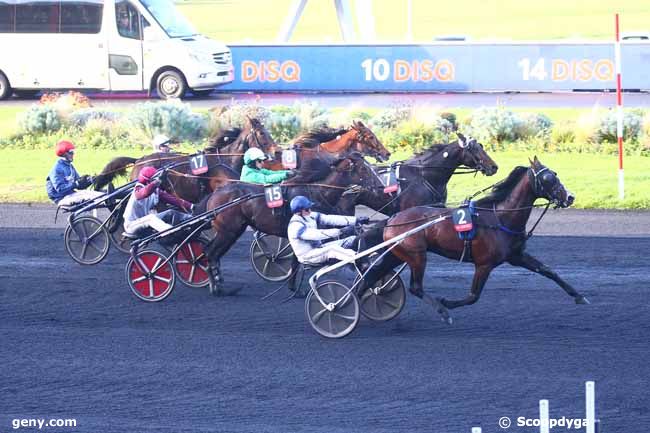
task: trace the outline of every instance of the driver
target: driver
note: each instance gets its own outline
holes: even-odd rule
[[[160,179],[154,179],[157,169],[152,166],[144,166],[138,176],[138,180],[126,206],[124,214],[124,226],[127,234],[134,235],[138,230],[149,227],[159,232],[170,228],[176,224],[192,217],[193,204],[170,194],[161,188],[165,175],[164,171]],[[187,212],[181,212],[174,209],[169,209],[157,214],[155,208],[160,201],[185,210]]]
[[[65,140],[61,140],[56,144],[55,153],[59,158],[54,165],[49,174],[46,180],[46,189],[48,196],[52,201],[60,206],[65,206],[70,205],[95,198],[105,193],[101,191],[86,190],[93,182],[93,178],[88,175],[80,176],[72,164],[74,157],[75,147],[73,143]]]
[[[249,148],[244,155],[244,165],[241,173],[240,180],[246,182],[252,183],[267,184],[279,183],[288,178],[292,177],[296,174],[294,170],[279,170],[275,171],[266,169],[263,168],[263,162],[268,158],[260,148]]]
[[[163,153],[170,153],[171,150],[170,147],[172,140],[164,134],[160,134],[155,136],[152,140],[152,146],[154,152]]]
[[[311,211],[311,207],[316,204],[304,196],[295,196],[290,203],[290,207],[293,214],[288,227],[288,238],[298,261],[305,264],[320,264],[332,259],[345,260],[354,256],[357,252],[350,248],[355,238],[355,223],[368,224],[369,217],[360,217],[336,215],[329,215]],[[324,228],[329,226],[334,228]]]
[[[126,3],[120,3],[116,5],[116,10],[117,26],[119,34],[124,37],[133,38],[137,39],[139,37],[137,28],[134,28],[133,24],[129,15],[129,12],[127,8]]]

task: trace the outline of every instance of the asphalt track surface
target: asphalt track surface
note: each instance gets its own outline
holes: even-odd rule
[[[76,418],[76,428],[42,430],[50,432],[380,432],[469,432],[472,426],[481,425],[484,432],[500,432],[497,422],[501,416],[537,418],[539,398],[549,399],[551,417],[584,418],[584,381],[596,380],[597,412],[604,433],[642,433],[650,423],[649,305],[648,300],[648,213],[632,213],[631,224],[645,224],[637,237],[627,223],[612,232],[601,231],[619,213],[604,213],[580,229],[586,236],[538,235],[530,240],[528,250],[551,266],[591,300],[592,305],[577,305],[548,279],[505,265],[494,271],[478,304],[453,311],[454,325],[442,324],[429,307],[410,296],[402,315],[390,322],[377,324],[363,319],[354,333],[340,341],[321,339],[306,322],[302,300],[279,304],[280,297],[265,302],[259,298],[272,289],[253,274],[248,261],[249,232],[222,262],[227,285],[242,286],[239,296],[214,298],[203,289],[189,289],[180,284],[165,302],[147,305],[130,294],[124,275],[125,256],[113,250],[102,264],[91,267],[78,266],[64,253],[62,224],[47,226],[36,208],[0,206],[0,340],[0,432],[11,431],[12,418]],[[471,281],[472,267],[430,256],[426,279],[427,292],[452,297],[464,296]],[[538,432],[538,428],[513,426],[507,432]],[[543,222],[540,234],[562,218]],[[583,214],[576,212],[569,220],[584,221]]]
[[[332,93],[326,94],[302,93],[214,93],[208,97],[193,97],[190,93],[184,101],[191,103],[194,108],[210,108],[228,105],[234,101],[238,103],[258,103],[265,106],[282,105],[291,105],[295,102],[316,103],[324,107],[384,108],[404,104],[437,108],[476,108],[484,106],[504,105],[509,108],[616,108],[616,92],[559,92],[555,93],[517,92],[510,93],[490,92],[487,93]],[[148,100],[145,93],[116,93],[112,94],[91,94],[92,103],[97,106],[105,105],[125,107]],[[650,92],[633,93],[627,92],[622,95],[625,108],[650,108]],[[14,98],[0,103],[7,106],[27,107],[39,98],[18,99]]]

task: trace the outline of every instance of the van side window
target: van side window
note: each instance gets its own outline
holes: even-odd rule
[[[102,12],[103,5],[99,3],[71,2],[61,2],[61,24],[60,33],[74,33],[95,34],[101,32]]]
[[[140,34],[140,22],[139,15],[135,7],[126,1],[121,1],[115,3],[117,29],[119,34],[124,37],[135,39],[141,39]]]
[[[6,3],[0,1],[0,33],[14,32],[15,18],[15,5]]]
[[[27,3],[20,3],[16,5],[15,28],[15,33],[58,33],[59,27],[59,3],[25,2]]]

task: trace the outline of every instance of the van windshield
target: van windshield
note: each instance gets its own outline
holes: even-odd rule
[[[178,12],[173,4],[170,0],[141,0],[141,2],[157,21],[170,37],[185,37],[197,34],[196,30],[184,16]]]

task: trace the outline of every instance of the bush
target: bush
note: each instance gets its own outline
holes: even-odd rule
[[[291,107],[281,106],[273,106],[270,111],[269,131],[272,137],[279,143],[287,143],[296,137],[301,131],[300,119],[296,112]]]
[[[415,120],[400,123],[397,127],[388,129],[383,129],[376,131],[376,133],[381,142],[392,152],[408,151],[413,153],[422,151],[432,145],[435,144],[448,142],[448,131],[452,128],[448,121],[440,118],[441,123],[444,127],[428,125]]]
[[[396,128],[399,124],[404,122],[411,118],[412,114],[412,107],[409,105],[403,105],[401,106],[393,107],[382,111],[373,117],[372,118],[369,123],[371,128],[382,130],[392,129]]]
[[[162,134],[179,141],[196,141],[204,138],[207,131],[207,116],[193,113],[189,105],[178,101],[167,101],[163,102],[147,102],[139,104],[125,116],[129,119],[130,125],[136,130],[131,134],[139,140],[150,141],[156,134]]]
[[[524,113],[520,118],[516,130],[516,138],[520,140],[532,138],[538,138],[544,140],[550,140],[553,123],[546,115],[535,113]]]
[[[80,92],[72,91],[65,93],[45,93],[40,99],[39,103],[44,106],[48,106],[53,107],[57,111],[60,118],[64,119],[68,118],[71,114],[77,110],[91,107],[91,104],[88,98]]]
[[[254,118],[257,119],[263,123],[267,122],[270,116],[269,110],[260,105],[243,103],[245,104],[234,104],[224,108],[215,110],[212,110],[211,121],[216,123],[220,129],[241,128],[245,125],[246,117]]]
[[[273,106],[270,111],[269,126],[269,131],[276,141],[283,143],[289,142],[301,133],[317,128],[328,126],[330,114],[326,109],[319,106],[315,103],[296,103],[290,107],[284,106]]]
[[[101,120],[111,122],[115,122],[121,118],[119,113],[107,109],[89,108],[83,108],[75,111],[71,113],[68,119],[69,124],[76,127],[84,127],[90,120]]]
[[[613,110],[609,110],[601,117],[595,134],[593,140],[600,145],[606,142],[611,143],[617,142],[617,113]],[[636,110],[624,111],[623,118],[623,139],[626,141],[638,141],[642,131],[642,126],[643,112]]]
[[[515,141],[518,137],[518,133],[521,129],[522,120],[512,112],[502,107],[491,108],[483,107],[474,111],[470,117],[469,124],[470,133],[480,141],[486,143],[496,142],[498,144],[509,141]]]
[[[34,104],[27,109],[27,111],[20,116],[18,121],[21,132],[29,134],[41,134],[54,132],[59,130],[62,126],[62,122],[58,112],[54,107],[47,105],[40,105]]]

